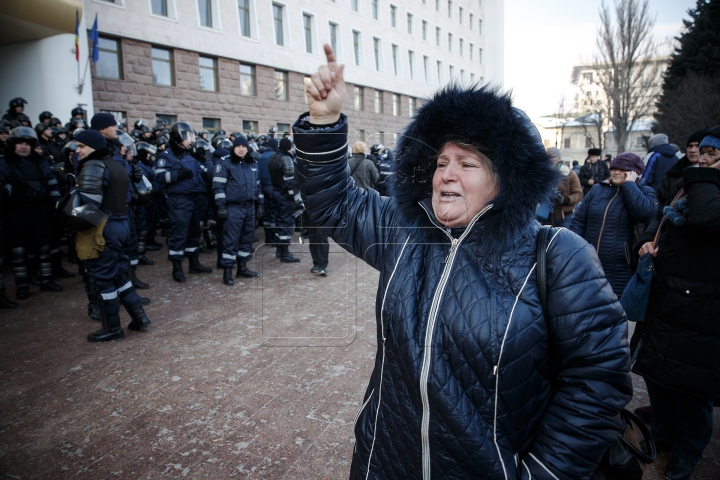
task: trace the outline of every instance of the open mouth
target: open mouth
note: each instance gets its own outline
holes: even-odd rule
[[[458,198],[462,196],[458,194],[453,192],[442,192],[441,195],[441,197],[446,198]]]

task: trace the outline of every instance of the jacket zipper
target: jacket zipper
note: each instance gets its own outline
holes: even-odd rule
[[[616,193],[608,203],[605,210],[602,223],[600,232],[598,238],[596,250],[599,256],[600,250],[600,244],[605,224],[608,211],[611,204],[618,195],[620,191],[619,187],[616,187],[617,189]]]
[[[421,396],[423,407],[423,412],[421,428],[423,475],[423,480],[430,480],[430,461],[429,428],[430,417],[428,391],[428,380],[432,350],[432,339],[440,302],[456,256],[457,248],[469,233],[476,222],[482,215],[492,208],[492,204],[487,206],[475,216],[461,236],[457,239],[453,238],[445,229],[436,223],[425,207],[421,203],[421,206],[428,214],[432,223],[443,231],[451,241],[450,251],[444,261],[444,268],[433,297],[427,323],[424,344],[424,351],[420,382]]]

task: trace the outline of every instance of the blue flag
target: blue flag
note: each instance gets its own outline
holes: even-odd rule
[[[97,63],[99,59],[99,47],[98,45],[99,41],[97,19],[97,14],[96,14],[94,22],[90,32],[89,37],[92,43],[92,62]]]

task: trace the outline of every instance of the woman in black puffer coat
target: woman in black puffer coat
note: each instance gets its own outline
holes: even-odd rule
[[[545,319],[535,276],[537,223],[533,214],[557,180],[539,135],[526,115],[512,107],[510,96],[489,88],[447,86],[421,108],[397,144],[391,197],[355,187],[346,161],[348,121],[340,112],[346,91],[340,67],[326,44],[327,62],[306,86],[309,109],[294,125],[298,156],[297,173],[304,201],[314,223],[343,247],[380,271],[376,308],[378,347],[374,369],[355,424],[356,445],[350,473],[351,479],[588,479],[619,430],[619,412],[631,398],[626,318],[603,274],[594,250],[581,238],[565,229],[555,230],[547,252],[548,311]]]
[[[610,165],[611,178],[599,184],[593,186],[576,210],[569,228],[595,247],[606,276],[616,295],[620,296],[634,273],[637,261],[634,252],[634,225],[639,224],[647,224],[652,220],[658,208],[655,191],[637,180],[644,170],[643,159],[632,153],[626,152],[616,156]]]

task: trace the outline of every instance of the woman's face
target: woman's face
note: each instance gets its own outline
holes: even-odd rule
[[[712,166],[717,163],[720,159],[720,150],[714,148],[712,147],[706,146],[702,148],[699,163],[699,167],[708,167]]]
[[[624,182],[626,178],[627,173],[623,170],[612,168],[614,169],[610,169],[610,180],[612,184],[617,185],[618,185]]]
[[[480,212],[497,193],[497,188],[491,171],[484,160],[476,153],[453,144],[446,144],[440,152],[437,162],[437,168],[433,177],[433,186],[432,205],[435,216],[445,227],[459,227],[468,225],[472,218]]]

